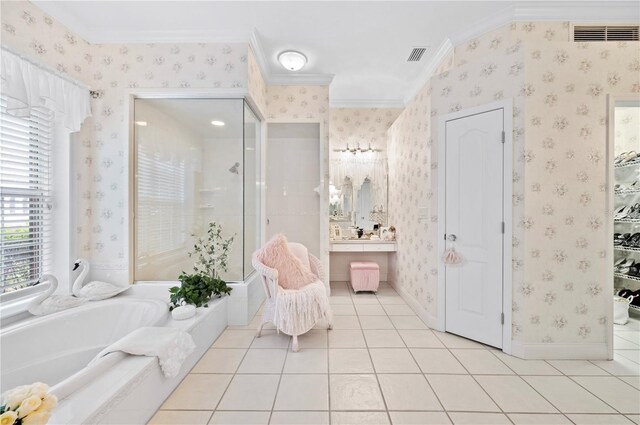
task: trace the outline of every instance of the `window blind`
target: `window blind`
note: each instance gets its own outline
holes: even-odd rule
[[[51,144],[53,128],[53,115],[51,111],[40,109],[32,109],[29,117],[18,117],[8,114],[6,98],[0,98],[0,294],[32,286],[37,283],[42,273],[47,271],[51,262],[52,203],[51,172]]]

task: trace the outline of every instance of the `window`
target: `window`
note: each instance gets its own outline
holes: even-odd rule
[[[1,98],[0,103],[0,293],[5,293],[25,288],[36,284],[42,273],[47,271],[51,262],[51,211],[52,207],[51,172],[51,145],[53,126],[53,115],[51,111],[40,109],[32,109],[28,117],[17,117],[7,113],[7,99]]]

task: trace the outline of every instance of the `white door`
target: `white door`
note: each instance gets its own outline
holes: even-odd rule
[[[266,150],[266,207],[267,225],[266,234],[267,240],[277,233],[283,233],[290,242],[302,243],[315,256],[320,257],[320,198],[319,194],[320,176],[320,133],[319,124],[313,123],[268,123]]]
[[[446,331],[496,347],[502,348],[503,294],[503,177],[503,152],[504,108],[494,110],[447,121],[445,125],[445,174],[446,178],[445,225],[446,236],[449,241],[456,239],[453,243],[456,249],[463,258],[461,265],[447,265],[445,269],[446,301],[445,323]]]

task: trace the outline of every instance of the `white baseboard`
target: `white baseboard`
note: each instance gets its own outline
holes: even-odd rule
[[[579,343],[524,343],[512,341],[512,351],[511,355],[524,359],[555,360],[606,360],[608,356],[608,352],[606,343],[587,343],[583,344]]]
[[[414,311],[418,316],[428,327],[432,329],[439,330],[437,324],[437,318],[434,316],[428,313],[426,309],[410,294],[403,288],[398,286],[393,282],[389,280],[388,284],[393,287],[396,291],[403,299]]]

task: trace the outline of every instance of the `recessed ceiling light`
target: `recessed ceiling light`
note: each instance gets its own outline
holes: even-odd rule
[[[215,126],[224,126],[225,124],[225,122],[218,120],[215,120],[211,121],[211,124]]]
[[[135,121],[135,124],[139,126],[147,126],[147,122],[145,121]]]
[[[306,65],[307,61],[307,57],[302,53],[297,51],[290,50],[282,52],[278,55],[278,60],[282,66],[286,69],[290,71],[297,71],[302,69]]]

